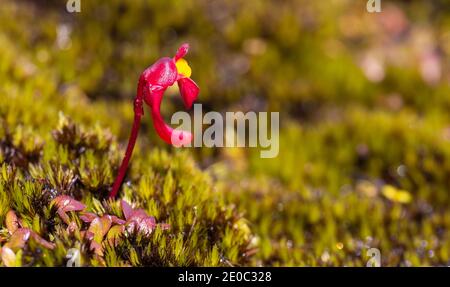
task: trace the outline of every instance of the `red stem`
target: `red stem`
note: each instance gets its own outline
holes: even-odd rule
[[[134,101],[134,120],[126,151],[123,159],[117,176],[115,180],[111,191],[109,195],[110,198],[114,198],[117,194],[122,183],[124,177],[126,173],[131,156],[135,145],[139,130],[140,126],[141,118],[143,114],[143,81],[139,80],[137,95]]]

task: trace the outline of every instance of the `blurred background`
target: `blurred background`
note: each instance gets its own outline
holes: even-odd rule
[[[380,248],[383,265],[450,265],[450,0],[396,1],[381,0],[382,13],[367,13],[365,0],[306,1],[302,0],[272,1],[248,0],[81,1],[81,13],[66,12],[66,1],[26,1],[0,0],[0,113],[9,115],[8,122],[20,122],[36,135],[48,132],[57,121],[58,110],[83,123],[108,127],[121,143],[125,146],[132,120],[132,103],[139,74],[160,56],[173,56],[180,43],[189,42],[192,47],[187,57],[193,71],[192,78],[202,88],[198,101],[205,111],[275,111],[280,113],[280,154],[274,159],[261,159],[259,150],[254,148],[213,149],[201,148],[189,150],[199,167],[214,178],[216,188],[243,213],[258,240],[259,250],[253,265],[365,265],[367,248]],[[139,139],[139,153],[157,147],[174,152],[154,134],[151,119],[146,117]],[[167,95],[162,107],[167,120],[176,111],[184,109],[177,90],[173,88]],[[7,113],[13,104],[17,109],[16,113]]]

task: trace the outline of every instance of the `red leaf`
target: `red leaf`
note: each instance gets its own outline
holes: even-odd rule
[[[63,195],[55,198],[53,201],[57,206],[57,207],[65,212],[72,211],[80,211],[85,209],[86,207],[84,204],[70,197],[70,196]]]
[[[80,217],[81,220],[87,223],[89,223],[93,221],[94,219],[98,217],[95,213],[88,212],[84,212]]]
[[[125,219],[127,219],[128,220],[131,216],[133,212],[133,210],[132,208],[126,201],[122,200],[121,202],[122,210],[124,214]]]
[[[34,240],[39,244],[44,247],[48,249],[53,249],[55,246],[55,244],[47,241],[41,237],[36,233],[32,231],[31,230],[31,235]]]
[[[11,235],[13,233],[20,227],[19,225],[19,221],[16,215],[13,210],[9,210],[6,215],[6,226]]]
[[[29,238],[31,234],[31,230],[27,228],[20,228],[13,233],[9,240],[5,245],[6,246],[12,249],[22,249],[25,245]]]
[[[4,247],[0,249],[1,253],[1,257],[3,264],[7,267],[16,267],[16,256],[14,252],[9,248],[8,247]]]

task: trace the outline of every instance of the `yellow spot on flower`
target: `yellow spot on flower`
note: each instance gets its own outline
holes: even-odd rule
[[[409,192],[404,190],[398,189],[393,186],[389,185],[387,185],[382,188],[382,193],[385,197],[394,202],[404,203],[408,203],[410,202],[412,198]]]
[[[182,58],[180,58],[180,59],[176,61],[176,66],[178,73],[183,75],[186,77],[190,77],[192,72],[192,71],[186,60]]]

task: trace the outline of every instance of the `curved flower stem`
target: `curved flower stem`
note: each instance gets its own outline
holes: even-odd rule
[[[135,145],[139,130],[140,126],[141,118],[143,114],[143,84],[140,79],[138,86],[138,92],[136,97],[134,101],[134,120],[126,151],[123,159],[117,176],[115,180],[111,191],[109,194],[109,198],[114,198],[117,194],[122,183],[124,177],[126,173],[131,156]]]

